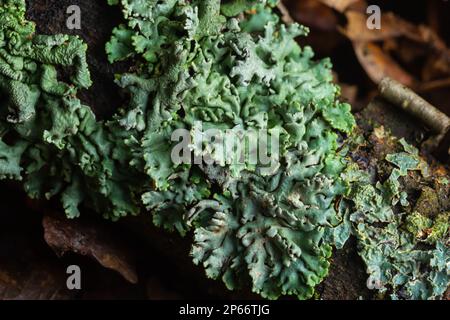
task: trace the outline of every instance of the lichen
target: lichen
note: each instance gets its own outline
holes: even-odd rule
[[[78,207],[83,202],[87,202],[107,217],[116,218],[128,214],[136,214],[140,211],[135,193],[140,188],[134,172],[129,171],[127,160],[129,149],[124,146],[129,137],[124,138],[125,132],[113,129],[114,125],[97,122],[91,108],[82,104],[76,96],[79,89],[90,88],[91,82],[86,57],[87,45],[76,36],[58,35],[47,36],[35,34],[35,25],[25,19],[25,0],[1,0],[0,5],[0,97],[2,104],[0,117],[1,153],[0,177],[21,180],[27,193],[33,198],[50,198],[59,195],[67,217],[74,218],[80,215]]]
[[[420,175],[431,170],[424,166],[424,161],[420,158],[417,150],[402,139],[396,142],[404,151],[386,155],[385,164],[391,165],[391,173],[384,183],[374,183],[373,178],[355,164],[349,166],[342,175],[350,189],[341,203],[341,210],[345,215],[344,224],[331,231],[331,236],[340,237],[340,242],[344,242],[352,233],[357,239],[358,251],[366,265],[369,276],[367,284],[370,289],[376,290],[382,294],[388,294],[393,299],[438,299],[442,297],[450,284],[449,214],[435,202],[436,207],[432,209],[437,214],[433,217],[428,217],[425,212],[421,213],[415,211],[412,204],[413,198],[405,192],[403,178],[415,171]],[[422,195],[416,203],[416,208],[421,208],[425,199]],[[428,187],[422,192],[430,195],[433,189]]]
[[[59,196],[67,216],[72,218],[80,216],[79,205],[86,204],[113,221],[128,214],[138,214],[143,204],[152,213],[156,224],[183,233],[194,231],[194,242],[191,253],[195,263],[204,265],[208,276],[222,279],[230,289],[245,285],[250,278],[252,290],[272,300],[283,294],[297,295],[301,299],[312,297],[315,287],[328,273],[331,244],[324,242],[323,233],[340,221],[334,209],[334,198],[342,192],[339,176],[344,167],[343,158],[338,153],[340,132],[349,133],[355,124],[348,105],[337,102],[339,89],[331,83],[330,60],[314,62],[311,47],[300,48],[295,37],[307,34],[307,29],[296,24],[285,27],[271,10],[274,1],[181,1],[108,1],[121,6],[127,23],[115,29],[111,40],[106,46],[110,62],[135,57],[137,73],[118,75],[117,84],[130,95],[130,103],[108,122],[97,121],[89,107],[82,104],[76,95],[78,89],[89,87],[90,81],[85,57],[86,46],[79,38],[61,35],[45,36],[34,34],[34,25],[24,19],[25,1],[0,1],[1,75],[0,82],[3,94],[9,97],[9,104],[3,108],[1,153],[4,154],[1,177],[23,179],[25,189],[32,198]],[[194,130],[199,122],[206,127],[248,133],[255,129],[280,133],[279,164],[271,168],[251,163],[177,164],[172,161],[171,154],[175,143],[170,136],[177,129]],[[57,73],[60,67],[70,67],[76,71],[69,84],[61,81]],[[208,148],[193,148],[193,155],[214,157]]]
[[[438,214],[434,219],[428,217],[416,211],[415,211],[406,217],[406,228],[417,240],[433,244],[439,241],[443,241],[445,242],[448,235],[450,224],[450,212],[446,212]]]
[[[79,217],[81,205],[89,206],[106,218],[115,220],[128,215],[138,215],[144,207],[151,213],[155,224],[194,237],[191,254],[195,263],[203,265],[209,278],[222,279],[229,289],[248,286],[266,298],[275,299],[282,295],[295,295],[301,299],[313,297],[315,286],[327,276],[333,246],[342,247],[351,233],[357,237],[360,252],[370,274],[369,285],[385,293],[391,287],[393,298],[436,298],[442,295],[449,282],[448,213],[429,216],[424,212],[410,213],[411,199],[402,188],[402,180],[413,170],[425,175],[427,170],[416,149],[401,140],[402,151],[386,156],[385,166],[392,169],[387,180],[378,183],[348,160],[343,142],[356,126],[348,104],[339,102],[339,88],[332,83],[330,60],[314,61],[312,48],[297,45],[296,37],[307,35],[307,29],[296,24],[285,26],[272,10],[277,1],[267,0],[190,0],[109,0],[109,4],[121,6],[126,22],[114,29],[106,48],[110,62],[128,59],[134,60],[133,73],[117,75],[117,84],[131,99],[109,121],[97,121],[91,109],[77,98],[77,90],[91,86],[86,57],[86,45],[77,37],[62,35],[47,36],[35,34],[33,23],[25,20],[25,0],[0,0],[0,179],[20,179],[31,198],[59,198],[68,218]],[[232,156],[218,157],[211,141],[204,144],[201,128],[233,132],[244,150],[250,149],[246,137],[259,130],[279,135],[279,150],[267,140],[274,166],[249,161],[233,162]],[[201,158],[200,162],[174,162],[172,157],[178,142],[173,140],[173,133],[180,129],[187,130],[190,140],[188,159]],[[59,73],[62,68],[73,75],[67,77]]]
[[[250,275],[252,290],[272,300],[283,294],[297,295],[301,299],[312,297],[315,286],[327,275],[332,244],[323,241],[324,230],[340,222],[334,208],[334,198],[342,192],[338,174],[344,169],[343,159],[337,152],[340,132],[349,133],[355,124],[348,105],[337,102],[338,88],[331,83],[330,60],[314,62],[311,47],[302,48],[295,42],[295,37],[307,34],[307,29],[296,24],[285,27],[271,11],[274,1],[229,1],[224,4],[217,0],[209,1],[168,1],[161,5],[147,0],[145,12],[132,1],[120,1],[127,23],[116,28],[107,47],[110,62],[140,56],[147,61],[139,66],[139,73],[120,75],[117,83],[131,95],[131,106],[127,106],[118,120],[124,128],[132,129],[140,139],[144,155],[139,163],[156,187],[143,194],[143,202],[154,215],[155,223],[168,229],[183,232],[194,229],[194,242],[191,254],[196,264],[202,264],[210,278],[222,278],[230,290],[242,286]],[[253,130],[279,131],[281,137],[279,166],[268,171],[261,166],[248,163],[175,165],[169,160],[174,144],[170,135],[175,129],[195,130],[198,122],[205,127],[247,133]],[[218,160],[208,147],[201,149],[193,147],[194,155]],[[193,135],[192,146],[198,145]]]

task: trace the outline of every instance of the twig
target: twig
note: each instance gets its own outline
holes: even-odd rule
[[[430,138],[421,146],[437,154],[439,158],[448,160],[450,155],[449,140],[450,142],[450,118],[445,114],[426,101],[410,89],[398,82],[389,78],[384,78],[379,85],[379,90],[382,97],[396,106],[401,108],[408,113],[420,120],[432,130],[436,134]]]
[[[450,128],[450,118],[445,114],[429,103],[410,89],[395,80],[389,78],[385,78],[380,82],[379,89],[382,97],[395,105],[400,107],[404,110],[422,121],[435,133],[439,135],[444,135]]]

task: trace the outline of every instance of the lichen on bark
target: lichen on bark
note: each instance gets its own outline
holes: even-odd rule
[[[295,38],[308,34],[307,28],[294,24],[285,26],[274,11],[275,0],[196,1],[174,0],[166,1],[108,0],[111,5],[120,5],[126,22],[113,30],[111,39],[106,45],[109,61],[131,60],[133,72],[117,75],[117,86],[131,98],[109,121],[97,121],[89,106],[82,105],[76,92],[91,85],[86,58],[86,46],[79,38],[65,35],[46,36],[34,34],[34,25],[24,18],[25,0],[0,0],[0,97],[2,101],[0,117],[0,178],[22,179],[26,192],[33,198],[59,198],[68,218],[79,217],[82,205],[89,206],[106,218],[116,220],[128,215],[138,215],[144,207],[150,212],[156,225],[194,236],[191,254],[195,263],[203,265],[208,277],[222,280],[230,290],[246,285],[266,298],[275,299],[283,295],[294,295],[301,299],[312,298],[316,285],[327,276],[333,246],[342,247],[351,234],[355,235],[370,277],[369,285],[386,293],[391,286],[393,298],[439,298],[448,280],[448,214],[428,215],[418,203],[413,213],[411,200],[401,181],[414,171],[426,176],[426,167],[414,148],[403,141],[393,142],[398,148],[384,157],[382,166],[390,170],[388,178],[376,180],[360,171],[351,155],[358,146],[344,140],[356,128],[350,106],[339,101],[339,88],[332,83],[330,59],[315,62],[312,48],[298,46]],[[268,170],[264,165],[249,163],[174,163],[171,158],[176,142],[171,134],[178,129],[188,130],[193,141],[199,122],[206,128],[246,133],[258,130],[281,133],[278,165]],[[217,160],[210,145],[192,143],[192,156]],[[61,68],[74,72],[64,83],[59,78]],[[415,258],[417,266],[407,262]]]

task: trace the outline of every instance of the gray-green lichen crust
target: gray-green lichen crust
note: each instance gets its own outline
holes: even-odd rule
[[[329,59],[314,63],[311,48],[300,48],[294,38],[307,33],[306,29],[296,24],[284,26],[272,11],[273,1],[191,1],[172,1],[114,1],[121,6],[128,23],[115,29],[111,40],[106,47],[111,62],[132,57],[141,57],[146,61],[139,65],[140,72],[118,76],[118,84],[132,95],[131,103],[116,120],[135,137],[142,149],[142,155],[135,161],[137,170],[145,172],[155,187],[142,195],[143,202],[154,215],[155,223],[182,233],[194,228],[194,243],[191,253],[195,263],[203,265],[209,278],[222,278],[228,288],[233,289],[245,284],[249,275],[253,291],[272,299],[289,293],[303,299],[312,297],[315,286],[327,275],[332,243],[324,243],[323,233],[341,221],[334,209],[334,198],[342,192],[339,175],[345,166],[343,159],[337,152],[340,133],[350,133],[355,123],[348,105],[337,101],[339,90],[332,82]],[[198,122],[208,129],[280,132],[280,164],[269,173],[260,166],[247,163],[227,164],[174,165],[170,159],[172,147],[171,133],[180,128],[192,131]],[[199,150],[194,147],[193,154],[214,158],[209,149]]]
[[[300,48],[294,38],[307,34],[307,29],[296,24],[285,26],[273,12],[275,0],[108,0],[122,8],[126,23],[115,28],[106,48],[110,62],[131,59],[135,62],[134,73],[117,75],[117,85],[130,95],[130,101],[108,122],[97,121],[91,109],[76,97],[78,90],[92,85],[86,60],[86,45],[77,37],[61,35],[47,36],[35,35],[34,24],[25,20],[25,0],[0,0],[0,178],[21,180],[31,198],[59,198],[68,218],[80,216],[79,206],[83,203],[112,220],[139,213],[144,206],[152,213],[155,224],[185,234],[191,230],[194,238],[191,254],[195,263],[203,265],[209,278],[222,279],[229,289],[250,285],[254,291],[271,300],[283,295],[295,295],[302,300],[313,296],[315,286],[327,275],[332,246],[341,248],[352,233],[357,239],[359,253],[366,264],[370,288],[390,293],[392,298],[422,299],[441,298],[450,283],[449,220],[448,208],[438,213],[433,209],[438,201],[433,189],[427,187],[413,208],[403,182],[414,171],[426,177],[428,169],[416,150],[403,140],[396,142],[399,150],[386,156],[382,167],[390,167],[389,175],[382,184],[344,157],[353,142],[343,146],[342,139],[356,127],[349,105],[338,102],[339,90],[332,82],[330,60],[314,61],[311,47]],[[274,167],[248,161],[228,162],[218,157],[212,145],[199,140],[196,134],[199,124],[206,130],[229,131],[243,137],[258,131],[279,134],[279,150],[270,150],[277,161]],[[172,158],[179,141],[173,141],[173,133],[181,128],[190,134],[189,158],[203,160],[178,164]],[[73,74],[68,77],[60,74],[61,68]],[[241,139],[244,149],[250,147],[247,140]]]
[[[339,203],[344,216],[344,223],[330,232],[340,248],[352,233],[357,239],[359,253],[365,263],[369,275],[367,286],[385,296],[389,294],[392,299],[441,299],[449,287],[450,283],[449,215],[448,208],[441,207],[437,199],[427,211],[434,211],[433,216],[428,216],[422,205],[426,201],[422,195],[414,206],[410,203],[411,197],[406,193],[404,179],[415,172],[414,181],[421,184],[422,192],[427,198],[435,196],[437,191],[425,186],[430,180],[430,168],[419,156],[419,151],[402,139],[394,142],[400,152],[389,154],[383,160],[391,172],[383,183],[375,181],[369,172],[361,169],[355,164],[349,165],[343,174],[343,178],[349,186],[345,199]],[[440,181],[434,181],[435,188],[442,189],[441,194],[445,197],[449,188],[441,185]]]
[[[191,253],[196,264],[203,264],[209,277],[222,279],[231,290],[246,284],[249,278],[253,291],[273,300],[283,294],[291,294],[303,299],[312,297],[315,286],[327,275],[332,244],[324,241],[324,232],[341,221],[334,209],[334,200],[343,190],[338,176],[344,168],[344,160],[338,153],[340,133],[350,133],[355,123],[348,106],[337,101],[339,90],[332,82],[330,61],[314,62],[312,49],[299,47],[294,38],[308,31],[299,25],[284,26],[272,12],[274,1],[185,1],[181,0],[109,1],[122,7],[127,23],[115,29],[111,40],[106,47],[111,62],[128,58],[137,58],[136,73],[117,76],[117,84],[131,95],[130,103],[109,122],[97,122],[89,107],[82,105],[76,97],[77,90],[91,85],[85,58],[86,46],[76,37],[34,35],[34,25],[24,19],[25,5],[23,0],[0,0],[0,97],[9,102],[2,106],[1,129],[2,136],[0,173],[3,178],[22,179],[27,193],[34,198],[59,196],[69,218],[79,217],[79,204],[84,203],[111,219],[138,213],[143,204],[153,214],[155,224],[183,233],[194,230],[194,242]],[[172,143],[171,134],[177,129],[192,130],[199,121],[207,128],[249,131],[254,129],[280,132],[280,148],[279,165],[269,172],[247,162],[234,165],[175,165],[171,160]],[[57,69],[67,66],[76,71],[69,84],[58,80]],[[204,149],[193,153],[208,153]]]
[[[130,94],[130,103],[109,122],[97,122],[89,107],[83,105],[76,97],[77,89],[89,87],[90,81],[85,59],[86,45],[76,37],[34,35],[34,25],[24,19],[25,0],[0,0],[0,99],[8,102],[1,107],[0,177],[23,180],[26,191],[34,198],[59,196],[68,217],[79,217],[79,204],[84,203],[113,221],[123,216],[138,214],[143,204],[153,214],[155,224],[183,233],[194,230],[194,242],[191,253],[196,264],[203,264],[209,277],[222,279],[230,290],[251,283],[253,291],[272,299],[289,293],[303,299],[312,297],[315,286],[327,275],[332,243],[324,242],[324,231],[340,223],[340,218],[334,209],[334,198],[344,191],[339,176],[346,165],[338,151],[341,133],[350,133],[355,124],[349,105],[338,102],[339,89],[333,85],[329,59],[314,63],[311,48],[300,48],[294,38],[308,31],[299,25],[284,26],[272,11],[275,1],[227,1],[139,0],[109,1],[121,6],[128,24],[117,27],[106,48],[111,62],[136,57],[136,73],[117,76],[117,84]],[[272,171],[250,163],[211,165],[206,164],[176,165],[170,160],[174,143],[170,135],[177,129],[193,130],[200,121],[205,128],[242,131],[261,130],[280,132],[280,162]],[[61,82],[57,72],[62,66],[75,71],[70,83]],[[193,153],[208,157],[208,150],[193,149]]]
[[[2,102],[0,128],[1,138],[0,177],[23,180],[24,188],[32,198],[51,198],[58,195],[68,216],[72,218],[79,216],[78,205],[84,201],[106,216],[114,218],[128,214],[137,214],[139,210],[138,201],[139,184],[133,172],[128,172],[128,148],[122,148],[124,132],[112,129],[115,124],[107,125],[96,121],[94,114],[88,106],[84,106],[76,96],[77,91],[82,88],[88,88],[91,84],[90,76],[86,60],[87,45],[77,37],[62,35],[47,36],[35,34],[35,25],[25,19],[25,0],[0,0],[0,97]],[[57,72],[62,69],[71,74],[69,83],[59,81],[63,76]]]

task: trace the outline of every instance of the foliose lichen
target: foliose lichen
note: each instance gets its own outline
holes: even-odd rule
[[[287,294],[303,299],[313,297],[315,287],[327,275],[332,246],[342,247],[351,233],[358,238],[360,252],[370,274],[369,285],[383,292],[391,288],[393,298],[436,298],[443,294],[449,282],[448,215],[430,216],[420,210],[404,215],[395,208],[409,206],[408,194],[402,190],[401,180],[412,170],[426,170],[415,149],[401,141],[404,151],[387,156],[385,161],[394,168],[385,183],[374,184],[370,177],[348,163],[342,139],[356,126],[349,105],[338,101],[339,88],[333,84],[330,60],[314,61],[312,48],[298,46],[295,37],[307,34],[307,29],[296,24],[285,26],[273,11],[276,1],[268,0],[193,1],[181,0],[109,0],[109,4],[121,6],[127,24],[116,27],[106,49],[110,62],[128,59],[135,61],[134,73],[117,75],[117,83],[130,97],[130,101],[109,121],[97,121],[91,109],[77,98],[77,91],[91,85],[86,59],[86,45],[77,37],[61,35],[49,36],[35,35],[33,23],[25,20],[25,0],[0,0],[0,98],[2,102],[0,118],[0,178],[22,180],[26,191],[33,198],[59,198],[68,218],[79,217],[81,203],[91,207],[108,219],[116,220],[127,215],[138,215],[143,207],[152,213],[155,224],[181,233],[194,232],[191,254],[195,263],[203,265],[209,278],[222,279],[229,289],[250,285],[254,291],[271,300]],[[279,135],[279,148],[267,141],[276,166],[218,157],[213,145],[198,138],[199,127],[232,132],[238,137],[247,137],[258,131]],[[173,154],[178,142],[172,134],[181,128],[190,133],[189,158],[201,158],[200,162],[173,162]],[[60,68],[72,72],[70,79],[61,80]],[[243,150],[249,149],[248,140],[242,139]]]
[[[50,198],[59,196],[67,216],[71,218],[78,217],[80,213],[78,207],[84,201],[106,216],[114,219],[127,214],[137,214],[139,210],[138,205],[139,180],[128,169],[127,157],[131,157],[127,148],[121,146],[127,142],[120,135],[126,133],[113,129],[114,125],[97,122],[91,109],[80,102],[76,95],[79,89],[90,87],[91,81],[86,59],[87,46],[79,37],[63,35],[36,35],[34,23],[25,19],[25,0],[1,0],[0,5],[0,95],[2,102],[0,121],[1,142],[0,177],[21,180],[27,193],[33,198]]]
[[[349,133],[355,125],[349,105],[338,102],[339,88],[332,83],[330,60],[314,62],[311,47],[300,48],[295,37],[307,34],[307,29],[296,24],[284,26],[272,11],[275,1],[171,1],[108,1],[121,6],[128,24],[117,27],[106,47],[111,62],[132,57],[137,61],[136,73],[119,75],[116,83],[131,96],[130,102],[109,122],[96,121],[94,114],[76,98],[77,89],[89,87],[90,81],[85,57],[86,45],[76,37],[35,35],[33,23],[24,20],[25,2],[21,0],[1,0],[0,5],[0,80],[2,97],[10,102],[2,108],[1,177],[22,180],[28,194],[34,198],[59,196],[68,218],[78,217],[80,204],[85,204],[113,220],[130,214],[137,215],[143,205],[154,214],[154,223],[184,234],[190,230],[194,231],[194,242],[191,253],[196,264],[203,264],[209,277],[222,279],[231,290],[250,282],[254,291],[271,300],[283,294],[297,295],[301,299],[312,297],[315,286],[327,275],[332,246],[323,239],[324,231],[340,222],[334,207],[334,198],[343,191],[339,176],[345,166],[343,158],[338,152],[341,133]],[[170,159],[174,145],[171,136],[175,129],[194,130],[199,122],[205,127],[247,133],[254,129],[280,133],[279,164],[269,169],[252,163],[176,164]],[[69,67],[76,70],[69,84],[57,79],[59,67]],[[210,148],[193,148],[192,154],[214,158]]]
[[[111,41],[106,46],[110,62],[130,58],[142,58],[138,73],[119,75],[117,82],[131,97],[131,103],[116,120],[138,140],[143,152],[136,163],[155,185],[142,195],[143,204],[154,214],[154,222],[170,230],[176,229],[182,233],[194,229],[194,242],[191,253],[195,263],[203,265],[209,278],[222,278],[229,289],[240,287],[250,275],[253,291],[272,299],[284,294],[293,294],[302,299],[312,297],[315,286],[327,275],[332,246],[323,239],[324,230],[340,223],[334,208],[334,198],[343,191],[338,176],[345,166],[343,158],[338,152],[340,133],[350,133],[355,124],[349,105],[338,102],[339,89],[331,83],[330,60],[314,62],[311,47],[300,48],[294,38],[307,34],[307,29],[296,24],[285,27],[271,10],[277,1],[212,1],[173,1],[159,2],[113,1],[121,5],[127,24],[114,29]],[[280,133],[279,165],[269,170],[246,161],[242,163],[226,162],[174,165],[170,158],[174,144],[170,135],[177,129],[194,130],[198,122],[209,128],[246,133],[259,130]],[[193,155],[218,160],[211,148],[199,148],[194,133],[192,137]]]
[[[343,175],[343,179],[349,184],[348,192],[340,204],[340,209],[344,215],[344,224],[330,231],[331,235],[339,246],[343,245],[351,234],[357,238],[358,251],[366,266],[369,277],[367,283],[369,289],[377,290],[383,296],[389,295],[392,299],[441,299],[450,285],[449,213],[438,205],[433,208],[437,216],[431,217],[414,209],[423,208],[420,201],[428,201],[420,197],[414,208],[410,202],[414,199],[404,191],[406,182],[402,179],[416,171],[418,177],[427,178],[430,170],[416,149],[402,139],[395,143],[404,150],[386,156],[384,165],[388,165],[392,171],[384,183],[376,182],[368,171],[360,169],[357,164],[349,165]],[[430,194],[430,187],[426,187],[424,193]],[[437,192],[433,189],[434,199]]]

